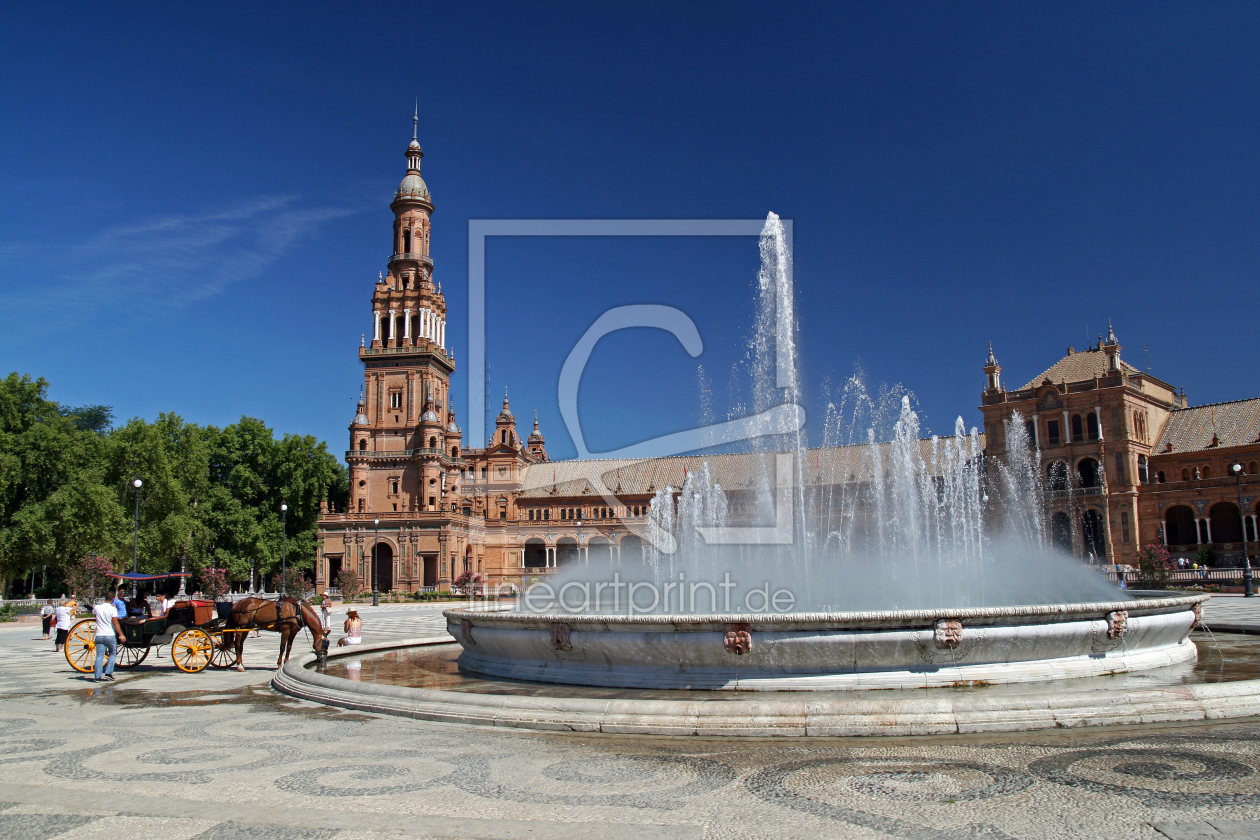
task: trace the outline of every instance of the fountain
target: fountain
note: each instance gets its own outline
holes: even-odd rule
[[[761,526],[791,508],[776,544],[751,544],[740,535],[754,533],[728,521],[727,493],[703,463],[679,488],[661,487],[652,503],[647,535],[656,547],[641,563],[575,567],[529,589],[515,612],[489,612],[461,609],[447,611],[450,633],[462,644],[461,668],[482,675],[540,682],[653,689],[818,690],[921,687],[1052,680],[1162,667],[1196,658],[1188,638],[1204,596],[1131,598],[1077,561],[1046,547],[1042,526],[1039,460],[1017,415],[1007,430],[1009,458],[986,464],[978,433],[958,419],[952,437],[923,439],[909,395],[903,395],[890,442],[878,443],[875,428],[845,423],[832,405],[825,436],[834,441],[866,439],[858,444],[809,449],[800,430],[782,434],[768,427],[736,465]],[[792,280],[781,222],[771,213],[761,239],[758,316],[750,351],[755,412],[799,400]],[[862,403],[860,382],[853,385],[850,402]]]
[[[285,665],[271,683],[285,693],[334,705],[433,720],[566,731],[659,734],[772,735],[928,734],[1221,718],[1260,714],[1260,682],[1247,676],[1226,683],[1192,678],[1198,648],[1189,638],[1208,596],[1122,592],[1084,564],[1048,548],[1042,524],[1039,456],[1026,439],[1019,416],[1008,427],[1008,456],[1003,463],[985,459],[980,435],[958,420],[952,435],[923,439],[909,395],[873,399],[855,377],[826,411],[823,447],[809,449],[801,431],[766,427],[747,452],[659,462],[679,478],[677,487],[659,487],[642,535],[652,545],[639,562],[570,566],[524,593],[515,609],[458,608],[444,613],[458,648],[443,636],[333,652],[325,674],[310,655]],[[792,283],[782,227],[771,213],[762,237],[757,321],[750,355],[753,414],[799,399]],[[338,676],[341,661],[366,663],[360,682]],[[728,501],[739,497],[739,515],[730,515]]]

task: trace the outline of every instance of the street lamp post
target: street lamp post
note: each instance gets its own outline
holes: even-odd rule
[[[280,507],[282,515],[282,565],[281,596],[287,595],[287,575],[286,554],[287,532],[287,503],[282,503]]]
[[[379,526],[380,522],[379,517],[374,517],[374,544],[372,550],[371,562],[372,566],[373,606],[379,606],[378,576],[379,560]]]
[[[1242,478],[1244,474],[1244,469],[1241,462],[1235,461],[1230,468],[1237,480],[1238,502],[1240,518],[1241,537],[1244,557],[1244,597],[1254,597],[1253,573],[1249,558],[1247,546],[1246,519],[1244,512],[1242,492]]]
[[[135,494],[135,511],[133,545],[133,574],[138,574],[138,539],[140,496],[140,490],[143,485],[143,481],[138,477],[134,477],[132,484]],[[137,597],[137,581],[133,579],[131,596],[133,600]]]

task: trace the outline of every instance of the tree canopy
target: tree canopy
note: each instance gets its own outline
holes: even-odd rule
[[[343,502],[349,491],[345,467],[315,437],[289,434],[278,440],[261,419],[246,417],[223,429],[189,423],[175,413],[164,413],[152,422],[137,418],[115,427],[110,406],[63,407],[47,398],[48,382],[13,373],[0,382],[0,577],[7,595],[13,582],[33,572],[49,580],[64,580],[65,571],[90,553],[117,558],[118,564],[130,568],[137,494],[132,482],[140,477],[138,566],[145,573],[177,572],[183,559],[190,571],[222,567],[234,583],[248,583],[252,562],[256,582],[260,583],[279,569],[282,538],[282,504],[287,504],[283,525],[287,538],[287,563],[293,568],[310,569],[317,551],[316,522],[323,498]]]

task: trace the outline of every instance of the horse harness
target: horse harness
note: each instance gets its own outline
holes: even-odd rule
[[[280,596],[274,601],[264,601],[268,604],[274,604],[277,617],[277,621],[261,625],[261,628],[270,631],[275,631],[277,626],[291,621],[296,624],[295,634],[308,627],[301,609],[301,602],[289,596]],[[281,618],[281,605],[286,602],[292,602],[295,606],[295,616],[291,618]],[[249,621],[255,628],[259,626],[255,619],[257,613],[262,607],[262,603],[250,611]]]

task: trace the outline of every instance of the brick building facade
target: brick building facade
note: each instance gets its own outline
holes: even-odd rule
[[[681,487],[688,473],[708,467],[726,491],[734,524],[750,515],[755,458],[737,455],[688,456],[637,461],[550,461],[536,417],[529,438],[521,438],[506,394],[491,437],[482,448],[466,446],[449,397],[456,357],[445,342],[446,304],[430,255],[430,220],[435,206],[420,171],[423,152],[414,134],[406,150],[407,170],[393,200],[392,252],[371,293],[372,338],[359,348],[364,378],[346,455],[351,481],[348,510],[322,510],[315,587],[334,586],[343,571],[383,590],[447,589],[463,571],[479,573],[488,583],[517,582],[547,574],[575,559],[641,560],[647,511],[658,488]],[[1132,564],[1140,544],[1165,540],[1178,554],[1210,548],[1221,565],[1241,558],[1238,491],[1242,490],[1248,540],[1255,541],[1260,494],[1260,399],[1191,408],[1174,387],[1124,362],[1113,331],[1091,348],[1069,354],[1018,390],[1006,391],[992,349],[984,369],[987,384],[982,394],[985,455],[1002,459],[1006,452],[1006,425],[1018,415],[1040,455],[1048,490],[1047,513],[1051,540],[1078,556]],[[862,481],[860,447],[811,450],[802,474],[814,485],[839,485]],[[1244,466],[1241,482],[1228,471],[1236,461]]]
[[[1078,556],[1134,565],[1141,545],[1166,544],[1175,557],[1193,559],[1200,551],[1211,551],[1213,565],[1240,565],[1243,559],[1243,526],[1251,557],[1256,557],[1257,515],[1260,511],[1260,398],[1190,408],[1184,392],[1122,361],[1119,342],[1110,326],[1108,336],[1082,352],[1069,347],[1067,355],[1018,390],[1007,391],[1001,382],[1001,368],[991,351],[985,367],[986,385],[981,398],[989,457],[1004,457],[1008,422],[1022,422],[1027,432],[1023,437],[1039,451],[1047,492],[1047,520],[1052,541]]]

